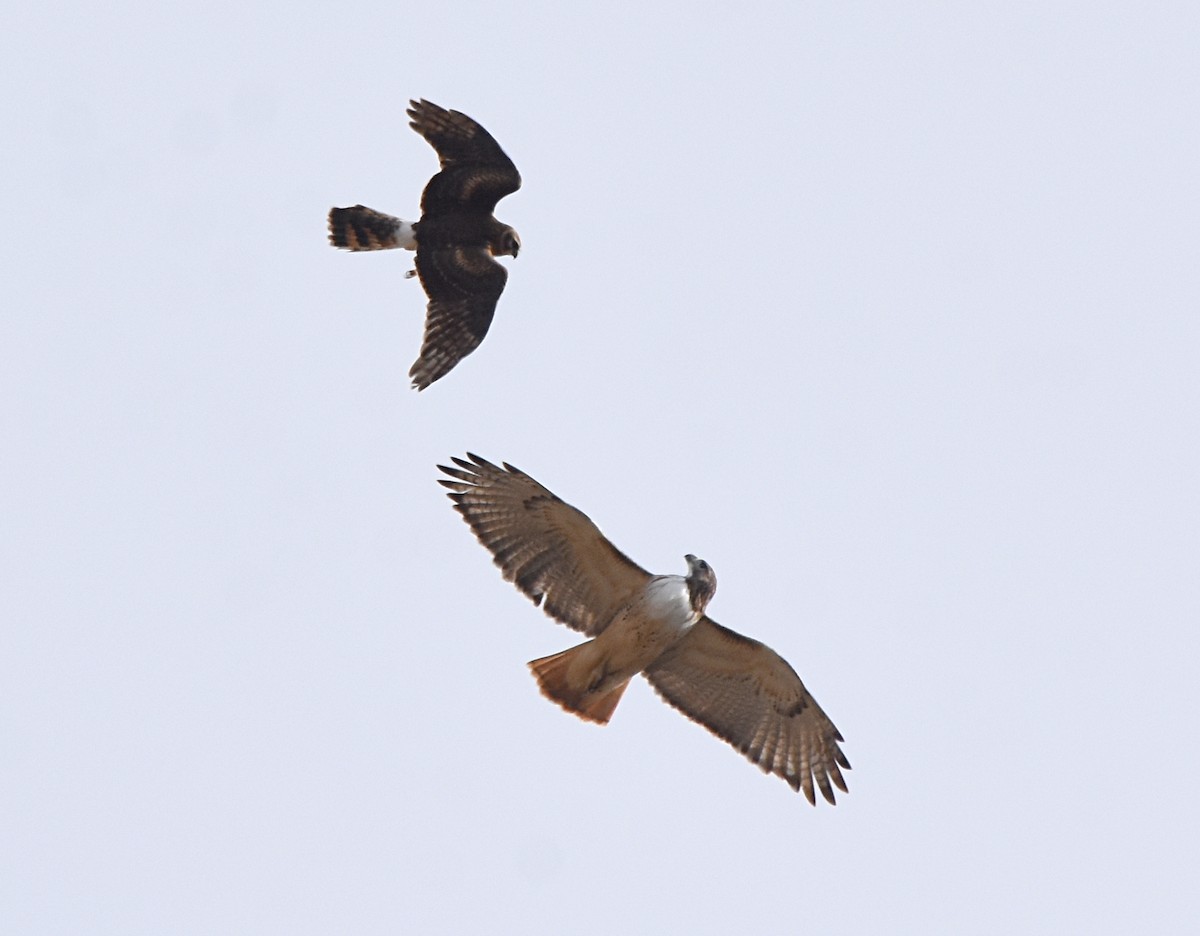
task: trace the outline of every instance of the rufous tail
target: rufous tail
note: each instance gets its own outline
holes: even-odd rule
[[[545,696],[565,709],[583,719],[601,724],[607,724],[629,683],[628,679],[613,687],[596,692],[573,684],[569,671],[576,656],[589,645],[582,644],[556,654],[532,661],[528,664],[538,682],[541,691]]]

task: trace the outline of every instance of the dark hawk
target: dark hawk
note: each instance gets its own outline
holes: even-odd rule
[[[420,391],[443,376],[482,342],[491,324],[497,302],[506,284],[507,272],[495,256],[517,256],[521,243],[514,229],[493,217],[496,202],[519,189],[522,180],[514,164],[487,131],[467,115],[422,100],[409,102],[410,125],[436,149],[442,169],[428,181],[421,199],[421,219],[414,223],[359,205],[332,209],[329,214],[329,240],[334,246],[356,252],[400,248],[416,251],[416,271],[428,297],[424,336],[419,357],[408,371],[414,387]]]

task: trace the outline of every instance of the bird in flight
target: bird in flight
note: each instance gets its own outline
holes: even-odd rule
[[[353,252],[398,248],[416,250],[415,267],[428,298],[424,336],[419,357],[409,371],[413,387],[420,391],[445,375],[480,344],[487,333],[507,279],[507,270],[493,257],[518,255],[520,243],[516,230],[493,217],[497,201],[520,188],[521,180],[515,165],[485,128],[463,113],[444,109],[423,99],[409,102],[410,125],[435,148],[442,169],[429,180],[422,195],[420,220],[414,223],[360,205],[331,209],[328,220],[330,243]]]
[[[814,787],[833,805],[833,786],[848,791],[841,771],[851,766],[838,745],[844,738],[814,700],[790,665],[769,647],[718,624],[704,614],[717,586],[714,571],[703,559],[686,555],[687,575],[652,575],[619,551],[586,515],[507,462],[501,468],[469,452],[467,459],[453,458],[455,467],[438,466],[450,479],[438,478],[478,539],[492,554],[503,575],[551,617],[592,639],[529,664],[544,696],[582,719],[606,725],[632,677],[641,672],[665,701],[736,748],[765,772],[777,775],[815,805]]]

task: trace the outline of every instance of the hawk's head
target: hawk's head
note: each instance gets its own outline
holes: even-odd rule
[[[707,562],[689,553],[685,558],[688,565],[687,583],[691,605],[696,614],[702,614],[715,593],[717,583],[715,573]]]

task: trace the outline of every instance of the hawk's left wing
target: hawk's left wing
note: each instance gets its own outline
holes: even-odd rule
[[[790,665],[769,647],[722,626],[704,616],[684,637],[644,671],[648,680],[667,702],[735,747],[763,771],[782,777],[795,791],[802,788],[809,802],[815,804],[814,781],[830,804],[836,803],[830,781],[845,793],[847,789],[839,767],[850,769],[850,765],[837,743],[844,739],[814,700]]]
[[[604,630],[619,609],[646,587],[652,576],[615,547],[586,515],[510,464],[499,467],[471,453],[467,459],[453,458],[457,468],[438,466],[454,480],[438,479],[441,484],[454,492],[449,495],[482,544],[491,551],[504,576],[555,619],[592,638]]]

